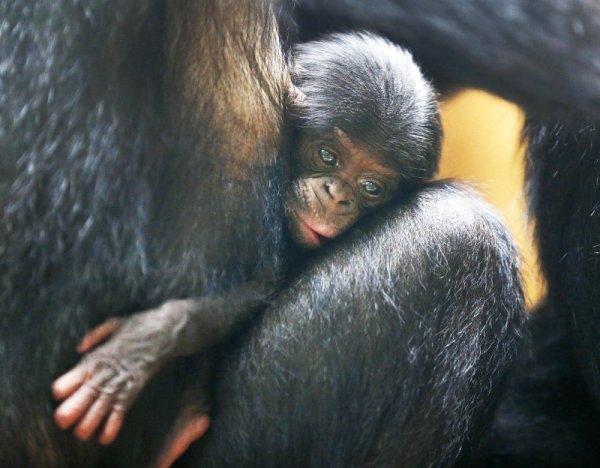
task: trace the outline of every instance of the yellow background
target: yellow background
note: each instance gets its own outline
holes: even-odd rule
[[[523,187],[524,167],[523,163],[524,151],[520,141],[520,133],[523,122],[523,116],[517,106],[485,93],[471,90],[461,93],[441,105],[441,110],[444,133],[444,140],[439,177],[452,177],[470,182],[490,202],[494,205],[512,233],[521,253],[522,259],[522,270],[528,306],[534,304],[543,295],[544,286],[539,270],[525,203],[525,196]]]

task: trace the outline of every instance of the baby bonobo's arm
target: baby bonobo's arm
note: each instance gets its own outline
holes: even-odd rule
[[[150,378],[168,361],[174,358],[203,350],[221,341],[234,326],[259,307],[266,296],[265,289],[254,283],[250,283],[232,292],[219,296],[168,301],[159,307],[123,318],[111,318],[86,334],[78,347],[79,353],[88,353],[74,368],[60,377],[53,383],[52,390],[55,397],[62,402],[55,412],[55,421],[63,429],[74,427],[75,436],[86,441],[104,424],[99,436],[100,443],[109,444],[115,439],[120,429],[127,411]]]

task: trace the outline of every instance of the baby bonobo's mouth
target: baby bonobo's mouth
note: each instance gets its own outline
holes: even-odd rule
[[[301,229],[304,231],[305,235],[304,237],[306,242],[306,246],[309,248],[316,248],[320,246],[324,240],[324,236],[321,235],[307,223],[299,217],[300,224]]]
[[[324,225],[320,223],[315,223],[306,220],[299,217],[302,227],[307,235],[310,247],[314,248],[318,247],[327,242],[338,235],[339,233],[331,228],[330,226]]]
[[[310,226],[307,227],[314,233],[320,244],[324,243],[325,242],[330,239],[332,238],[330,237],[328,237],[320,233],[316,230],[314,229]]]
[[[299,243],[308,249],[316,249],[331,239],[334,235],[328,227],[320,225],[319,223],[314,223],[309,220],[304,219],[302,216],[296,215],[297,224],[297,228],[299,232],[301,240],[299,240]]]

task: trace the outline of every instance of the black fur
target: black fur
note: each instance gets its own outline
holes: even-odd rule
[[[491,459],[500,465],[573,466],[594,466],[600,458],[597,441],[600,434],[600,374],[599,370],[600,356],[600,287],[600,260],[597,255],[600,242],[600,216],[597,212],[600,198],[600,134],[598,125],[589,119],[577,117],[560,121],[531,115],[528,119],[525,134],[529,143],[528,168],[530,207],[536,218],[536,229],[542,266],[547,278],[549,290],[545,305],[535,313],[534,331],[530,355],[515,377],[515,381],[498,412],[483,462],[488,467]]]
[[[600,54],[600,15],[598,3],[588,0],[512,0],[499,5],[493,0],[448,1],[442,4],[417,0],[375,0],[367,2],[359,0],[278,0],[277,3],[293,9],[299,22],[298,34],[304,41],[325,31],[367,28],[407,47],[437,86],[446,91],[465,86],[484,88],[527,107],[551,113],[575,108],[600,118],[600,64],[597,59]]]
[[[130,313],[162,302],[171,297],[185,297],[230,288],[250,276],[270,274],[278,269],[281,209],[276,141],[261,140],[253,150],[256,160],[248,161],[224,148],[213,127],[220,117],[207,107],[200,119],[180,109],[193,107],[179,87],[189,54],[187,23],[175,19],[177,31],[167,21],[178,13],[167,10],[161,2],[101,2],[85,5],[75,1],[57,2],[47,0],[28,5],[0,2],[0,146],[1,162],[0,285],[0,466],[78,466],[95,463],[98,445],[78,442],[71,433],[59,431],[52,418],[54,404],[49,391],[52,380],[76,363],[75,346],[86,330],[112,315]],[[247,6],[198,2],[185,7],[186,20],[206,23],[195,27],[204,32],[225,7],[234,19],[246,22]],[[270,106],[282,113],[283,99],[277,76],[269,69],[269,88],[263,93]],[[274,22],[260,3],[249,16],[259,30],[272,31]],[[212,92],[212,84],[198,82],[193,89],[208,90],[203,98],[215,106],[223,96]],[[258,138],[252,129],[235,131],[235,121],[231,129],[239,139]],[[221,15],[221,40],[234,28]],[[236,67],[244,64],[245,50],[236,44]],[[266,51],[268,37],[258,35],[253,45]],[[215,59],[221,61],[229,49],[216,46]],[[249,66],[260,68],[261,62],[248,52]],[[241,106],[250,106],[251,97],[237,99]],[[269,132],[278,132],[277,121],[268,124]],[[270,55],[270,67],[277,66],[277,56]],[[232,179],[231,171],[244,175]],[[252,80],[253,91],[261,81]],[[177,59],[177,69],[168,62]]]
[[[465,460],[464,466],[533,467],[596,466],[600,457],[600,447],[597,442],[600,435],[600,418],[594,407],[593,399],[574,360],[568,318],[559,314],[545,303],[532,313],[532,339],[522,362],[512,376],[510,385],[495,416],[492,429],[481,442],[479,451],[474,458]]]
[[[598,204],[600,200],[600,127],[590,119],[574,118],[564,121],[542,120],[531,116],[527,123],[526,135],[530,143],[528,177],[531,190],[536,190],[530,197],[531,209],[536,216],[536,228],[543,268],[549,284],[549,298],[558,315],[567,319],[572,351],[582,374],[596,400],[600,405],[600,322],[597,317],[600,312],[600,215]]]
[[[460,187],[440,183],[424,188],[352,232],[341,243],[322,249],[304,272],[284,289],[221,371],[217,378],[213,429],[186,458],[187,464],[204,466],[422,466],[451,464],[483,428],[499,395],[502,380],[516,355],[523,327],[522,301],[513,247],[500,223],[483,203]],[[265,365],[273,371],[265,375]]]

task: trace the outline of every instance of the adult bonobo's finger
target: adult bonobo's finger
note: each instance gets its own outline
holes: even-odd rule
[[[62,400],[68,397],[80,387],[86,378],[87,374],[87,366],[80,364],[66,373],[56,379],[53,383],[51,388],[54,397],[58,400]]]
[[[58,426],[63,429],[66,429],[77,423],[99,396],[99,392],[86,383],[79,388],[75,393],[64,401],[56,410],[54,414],[54,418]]]
[[[122,320],[118,318],[112,318],[107,320],[87,333],[77,347],[77,351],[80,353],[86,353],[110,336],[120,327]]]
[[[113,408],[112,412],[108,418],[103,430],[99,438],[99,443],[103,445],[108,445],[112,443],[116,438],[119,432],[124,420],[125,412],[121,409],[117,408]]]
[[[88,440],[93,435],[109,413],[111,412],[114,401],[113,395],[103,394],[101,393],[78,423],[74,431],[75,435],[82,440]]]

